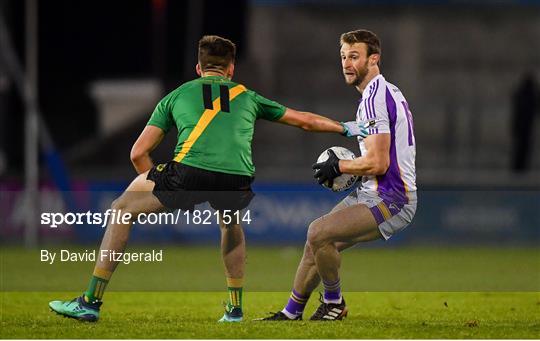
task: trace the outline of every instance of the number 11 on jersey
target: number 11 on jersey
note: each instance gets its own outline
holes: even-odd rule
[[[226,85],[219,85],[220,95],[219,95],[221,111],[226,112],[230,112],[230,108],[229,89]],[[203,100],[205,109],[213,110],[214,108],[212,101],[212,86],[209,84],[203,84],[202,86]]]

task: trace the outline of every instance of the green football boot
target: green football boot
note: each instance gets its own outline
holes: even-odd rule
[[[225,304],[225,312],[223,316],[218,322],[241,322],[243,319],[243,313],[241,308],[239,307],[235,307],[229,304]]]
[[[80,321],[91,322],[96,322],[99,318],[99,313],[102,302],[97,301],[95,302],[85,302],[84,295],[74,299],[70,301],[53,301],[49,302],[50,309],[60,315],[67,317],[76,319]]]

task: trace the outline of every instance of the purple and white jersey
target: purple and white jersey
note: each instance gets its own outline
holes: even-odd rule
[[[415,162],[416,150],[412,114],[404,97],[400,90],[392,84],[387,82],[382,75],[378,75],[369,82],[363,92],[356,116],[356,120],[364,122],[375,121],[373,125],[368,128],[370,135],[377,134],[389,133],[391,138],[390,153],[390,164],[386,174],[378,176],[363,176],[360,191],[377,191],[381,197],[385,197],[393,201],[408,202],[408,197],[407,193],[416,191],[416,179]],[[359,144],[362,155],[366,155],[367,151],[364,141],[359,138]]]

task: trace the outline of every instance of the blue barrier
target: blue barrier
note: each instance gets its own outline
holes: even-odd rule
[[[495,190],[431,190],[418,193],[418,210],[411,226],[389,240],[391,244],[433,243],[454,244],[458,243],[479,244],[491,243],[502,244],[538,244],[540,239],[540,193],[536,191],[513,190],[509,191]],[[334,193],[314,185],[276,184],[264,184],[253,187],[257,194],[249,208],[252,222],[244,225],[247,239],[251,243],[275,243],[304,244],[309,223],[318,217],[330,211],[347,193]],[[208,225],[183,223],[176,226],[168,225],[134,226],[132,240],[167,242],[177,241],[190,243],[213,242],[219,240],[219,232],[216,224]],[[109,202],[112,187],[106,188],[101,183],[98,187],[90,186],[95,197],[95,205],[104,194],[109,192]],[[206,204],[196,207],[201,210],[211,209]],[[92,236],[80,234],[85,241]],[[104,210],[107,203],[102,203],[99,207]],[[122,187],[115,187],[114,190],[120,191]]]
[[[449,245],[458,244],[536,245],[540,245],[540,190],[429,190],[418,192],[418,209],[412,225],[392,238],[388,243],[398,245],[424,243],[432,245],[443,244]],[[348,193],[334,193],[315,185],[275,184],[258,184],[253,188],[257,194],[249,208],[250,224],[244,224],[246,236],[249,243],[291,244],[302,245],[305,241],[307,229],[311,221],[331,210]],[[130,241],[135,242],[170,243],[215,243],[220,239],[215,217],[210,220],[211,224],[188,223],[185,215],[178,224],[134,224]],[[126,188],[127,182],[86,182],[75,187],[81,189],[70,194],[77,202],[80,212],[105,212],[113,201]],[[8,191],[3,186],[0,210],[5,220],[0,228],[1,240],[16,240],[22,236],[21,218],[26,212],[19,212],[22,192],[12,189]],[[63,239],[84,243],[95,243],[101,239],[104,229],[94,225],[76,225],[54,229],[42,225],[40,234],[48,240]],[[65,195],[51,189],[42,189],[42,212],[67,212],[71,207],[61,204]],[[207,204],[197,206],[197,210],[211,210]]]

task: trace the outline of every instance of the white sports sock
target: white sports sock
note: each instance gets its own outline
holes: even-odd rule
[[[341,304],[343,299],[342,295],[340,295],[339,299],[334,300],[332,299],[323,299],[324,303],[331,304]]]
[[[286,315],[289,319],[295,319],[299,316],[294,314],[293,314],[288,311],[284,308],[281,312]]]

